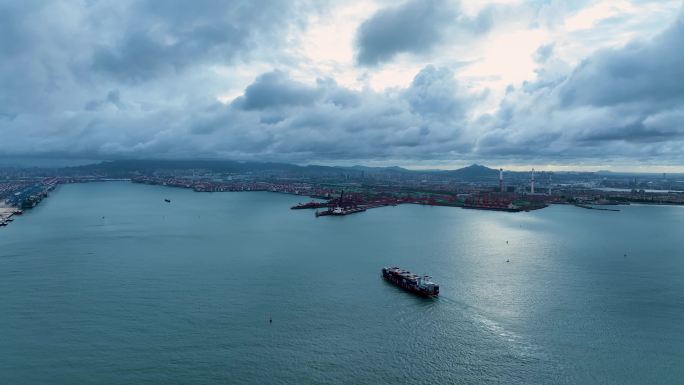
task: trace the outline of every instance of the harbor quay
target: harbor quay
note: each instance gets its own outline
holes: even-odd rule
[[[405,170],[397,174],[395,170],[370,171],[327,170],[306,174],[300,171],[220,171],[197,168],[187,169],[146,169],[138,168],[88,169],[32,170],[0,169],[0,226],[6,226],[24,210],[33,208],[49,195],[59,184],[119,181],[190,189],[199,193],[264,191],[294,195],[305,197],[299,204],[292,206],[293,210],[314,210],[314,217],[350,215],[381,207],[409,204],[454,207],[475,210],[488,210],[514,213],[542,209],[552,204],[569,204],[585,209],[597,209],[605,211],[619,211],[619,205],[634,204],[684,205],[683,183],[679,179],[655,176],[639,181],[633,177],[619,177],[607,178],[585,173],[555,175],[556,183],[552,183],[552,172],[513,173],[505,180],[503,171],[475,165],[454,171],[461,175],[420,173]],[[477,176],[467,176],[475,171]]]

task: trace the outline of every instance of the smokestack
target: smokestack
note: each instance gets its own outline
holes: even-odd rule
[[[499,179],[499,184],[500,192],[504,193],[503,178],[503,170],[504,169],[500,168]]]
[[[551,195],[552,193],[552,187],[551,183],[552,175],[553,174],[549,173],[549,180],[548,191],[548,195]]]
[[[531,194],[534,194],[534,188],[535,184],[534,173],[535,171],[533,167],[532,170],[531,177],[531,181],[530,190]]]

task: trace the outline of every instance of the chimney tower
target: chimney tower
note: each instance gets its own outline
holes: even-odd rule
[[[504,169],[500,168],[499,179],[499,186],[500,192],[504,193],[503,176],[503,170]]]
[[[535,171],[533,167],[532,170],[531,175],[531,179],[530,190],[531,194],[534,194],[535,190],[534,192],[535,182],[535,177],[534,175]]]

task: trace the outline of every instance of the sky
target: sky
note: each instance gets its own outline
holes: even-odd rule
[[[513,169],[591,170],[684,172],[684,13],[682,0],[570,0],[410,0],[406,1],[212,0],[13,0],[0,0],[0,157],[31,157],[88,159],[159,158],[211,158],[339,165],[398,165],[411,168],[453,168],[474,162]]]

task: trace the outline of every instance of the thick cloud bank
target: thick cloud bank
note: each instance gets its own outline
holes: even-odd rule
[[[89,159],[127,157],[216,157],[303,162],[350,160],[417,160],[510,159],[523,161],[580,161],[584,159],[620,159],[637,163],[643,161],[684,164],[684,20],[683,16],[653,38],[637,39],[623,46],[599,50],[566,71],[557,71],[554,43],[542,44],[532,58],[538,67],[536,78],[509,89],[495,110],[478,108],[491,94],[460,78],[457,66],[429,64],[430,53],[446,42],[496,29],[488,7],[468,17],[455,2],[436,0],[406,2],[381,9],[357,24],[354,60],[360,69],[379,68],[404,53],[423,60],[409,85],[377,91],[367,87],[347,88],[331,73],[305,77],[299,67],[296,35],[306,33],[308,18],[313,12],[325,19],[321,3],[300,1],[95,1],[20,2],[0,0],[0,156],[58,155]],[[238,91],[218,101],[233,81],[241,81]],[[258,64],[259,72],[245,79],[240,70]]]
[[[629,157],[633,159],[659,159],[677,164],[684,161],[684,84],[684,19],[682,15],[662,33],[648,41],[633,41],[622,48],[602,50],[586,59],[566,77],[551,79],[540,78],[537,82],[528,84],[520,90],[508,93],[497,114],[485,118],[481,127],[483,134],[478,141],[476,151],[484,155],[511,154],[537,154],[543,157],[555,156],[600,158],[605,157]]]

